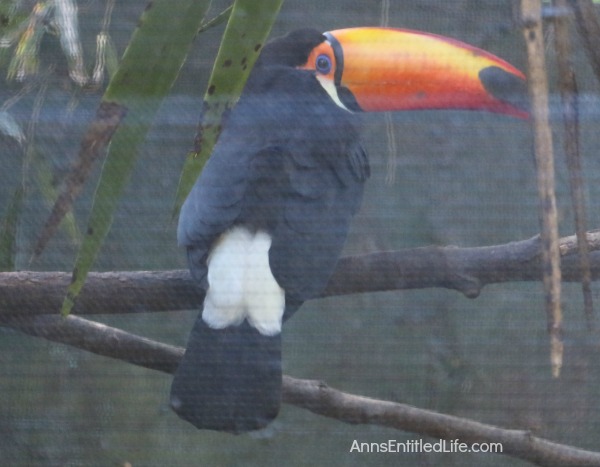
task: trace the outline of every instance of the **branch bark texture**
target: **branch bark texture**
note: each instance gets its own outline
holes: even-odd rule
[[[486,284],[513,281],[540,281],[542,277],[540,237],[534,237],[527,240],[501,245],[474,248],[430,247],[342,258],[323,296],[415,288],[443,287],[457,290],[470,297],[476,297]],[[527,431],[508,430],[462,418],[438,413],[401,404],[345,393],[329,387],[324,382],[304,380],[283,376],[283,401],[311,411],[317,414],[353,424],[375,424],[449,440],[459,439],[467,443],[502,442],[503,453],[541,465],[580,466],[600,465],[600,454],[537,438]],[[66,317],[58,315],[64,292],[70,281],[69,274],[57,272],[17,272],[0,274],[0,324],[26,333],[162,372],[173,374],[185,349],[161,343],[73,315]],[[204,296],[194,285],[187,271],[158,271],[154,272],[116,272],[92,274],[75,309],[79,314],[145,312],[198,308]],[[563,280],[578,281],[580,276],[577,239],[573,236],[561,239],[560,250],[563,260]],[[592,278],[600,277],[600,232],[591,232],[586,235],[592,252]]]
[[[465,248],[433,246],[395,251],[381,252],[341,258],[322,297],[372,292],[439,287],[456,290],[471,298],[476,298],[486,284],[542,280],[541,241],[537,236],[526,240],[495,246]],[[205,296],[194,284],[187,270],[147,271],[91,273],[73,312],[79,315],[148,312],[198,309]],[[22,316],[58,313],[71,278],[70,274],[63,272],[22,272],[0,273],[0,316],[18,315]],[[559,246],[562,259],[562,280],[575,282],[581,279],[577,241],[575,236],[561,238]],[[599,280],[600,274],[600,230],[587,233],[591,257],[591,275],[593,280]]]
[[[528,55],[528,84],[532,107],[532,120],[534,139],[534,151],[536,167],[541,235],[543,245],[542,256],[544,275],[543,280],[545,292],[546,311],[550,341],[550,357],[553,375],[558,378],[562,365],[563,355],[561,293],[561,277],[558,228],[558,216],[556,204],[554,159],[552,134],[549,121],[548,85],[545,60],[545,48],[542,25],[542,0],[521,0],[524,27],[523,31]]]
[[[563,16],[557,16],[554,20],[555,42],[559,86],[562,104],[562,114],[564,126],[564,149],[569,175],[569,184],[574,216],[576,234],[578,239],[580,255],[580,264],[582,272],[582,287],[585,315],[590,329],[594,328],[593,304],[589,258],[589,249],[585,234],[588,225],[585,198],[585,183],[583,173],[582,155],[580,149],[579,101],[577,81],[571,57],[573,53],[568,19]],[[553,0],[554,6],[559,10],[568,11],[568,0]]]

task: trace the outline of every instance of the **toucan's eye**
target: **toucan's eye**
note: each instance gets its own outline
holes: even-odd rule
[[[330,58],[326,55],[320,55],[316,58],[315,65],[317,72],[321,73],[322,74],[326,74],[330,73],[332,67],[332,63]]]

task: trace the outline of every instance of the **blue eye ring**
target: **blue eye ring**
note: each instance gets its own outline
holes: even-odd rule
[[[321,54],[316,58],[315,63],[315,67],[316,71],[320,73],[325,75],[330,73],[332,68],[332,61],[330,57],[324,54]]]

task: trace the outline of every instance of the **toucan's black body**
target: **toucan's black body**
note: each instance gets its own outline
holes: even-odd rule
[[[325,287],[343,247],[351,219],[361,203],[364,182],[369,176],[368,159],[361,145],[355,116],[332,101],[311,71],[295,68],[306,62],[309,51],[326,38],[318,31],[302,30],[265,46],[239,101],[229,117],[218,144],[187,200],[180,219],[179,241],[187,247],[189,265],[194,278],[202,288],[207,289],[207,259],[214,245],[223,233],[235,226],[266,232],[272,239],[269,255],[270,268],[277,282],[285,292],[285,319],[289,318],[304,301],[315,296]],[[172,387],[172,405],[180,416],[198,427],[238,433],[263,427],[276,416],[279,408],[281,385],[281,335],[265,336],[247,323],[222,329],[212,329],[199,316],[190,337],[185,356],[176,373]]]
[[[272,42],[264,48],[239,101],[229,117],[220,140],[183,207],[178,228],[178,241],[186,247],[192,276],[206,292],[203,309],[190,336],[187,351],[175,375],[171,393],[171,404],[177,413],[197,427],[238,433],[263,428],[278,412],[281,394],[281,322],[291,316],[305,300],[315,297],[325,287],[342,250],[353,215],[357,212],[370,168],[360,140],[356,111],[378,111],[455,108],[484,110],[523,117],[527,114],[513,97],[523,88],[524,75],[508,63],[486,52],[451,39],[414,31],[385,28],[350,28],[322,33],[304,28]]]

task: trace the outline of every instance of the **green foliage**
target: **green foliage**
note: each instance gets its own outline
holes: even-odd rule
[[[96,192],[87,230],[73,270],[73,278],[61,310],[62,315],[69,314],[109,230],[118,201],[133,169],[138,153],[154,115],[175,79],[191,43],[200,27],[209,2],[179,2],[176,9],[169,1],[156,1],[147,9],[103,98],[103,102],[115,102],[127,110],[127,116],[112,138],[110,148]],[[180,207],[216,142],[223,113],[235,104],[262,46],[267,38],[283,0],[271,0],[260,2],[249,0],[237,0],[233,6],[211,77],[203,105],[203,121],[198,138],[201,148],[187,159],[176,198],[176,210]]]
[[[176,217],[186,197],[210,155],[220,133],[222,117],[226,111],[234,106],[265,41],[278,14],[284,0],[267,0],[258,2],[251,0],[237,0],[234,5],[216,58],[203,104],[202,122],[198,131],[195,150],[188,155],[181,176],[175,202],[174,216]]]
[[[113,214],[136,161],[139,149],[151,124],[153,117],[176,78],[209,5],[210,1],[187,0],[174,3],[167,0],[158,0],[149,4],[125,52],[119,68],[110,83],[103,97],[103,101],[117,104],[127,110],[127,116],[114,134],[96,191],[86,233],[77,257],[73,273],[73,280],[69,287],[61,312],[65,315],[69,314],[90,270],[112,222]]]
[[[26,201],[35,190],[29,190],[28,183],[32,182],[47,204],[52,206],[58,198],[51,163],[36,146],[36,127],[40,112],[45,104],[48,83],[56,74],[56,63],[48,60],[51,54],[40,55],[40,48],[46,34],[60,36],[62,51],[69,64],[69,75],[72,81],[79,86],[99,86],[107,69],[110,76],[116,70],[118,63],[114,45],[107,32],[113,0],[108,1],[102,30],[97,39],[98,47],[93,82],[89,80],[83,66],[83,53],[80,45],[77,9],[72,0],[64,2],[41,1],[29,6],[15,0],[0,0],[0,68],[5,70],[7,81],[13,80],[22,83],[17,92],[3,103],[0,109],[0,136],[12,138],[19,143],[23,152],[21,186],[15,192],[2,220],[3,226],[0,234],[1,252],[0,261],[5,269],[15,268],[16,232],[22,220],[22,211],[17,208],[25,205]],[[36,90],[37,94],[27,128],[23,129],[7,110]],[[79,243],[79,234],[73,213],[69,211],[60,225],[67,233],[75,245]],[[78,105],[79,100],[75,95],[81,90],[77,87],[71,104]],[[40,67],[40,62],[50,66]]]

